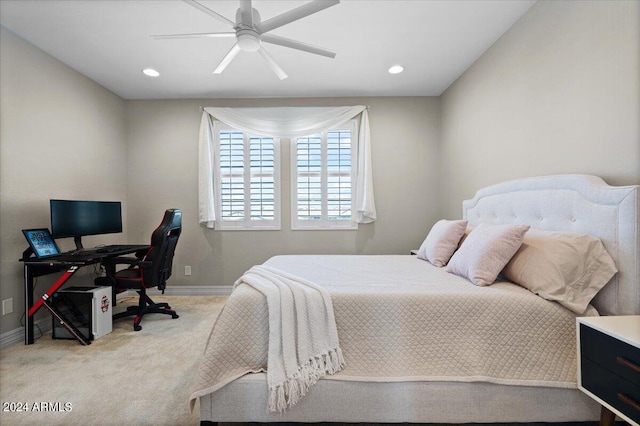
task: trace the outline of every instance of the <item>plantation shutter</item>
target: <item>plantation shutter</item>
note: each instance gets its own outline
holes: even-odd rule
[[[319,134],[292,140],[293,147],[292,156],[292,177],[295,181],[292,193],[292,229],[357,229],[352,216],[354,203],[352,186],[354,179],[354,169],[352,163],[354,148],[353,138],[356,128],[356,121],[351,121],[341,129],[331,130]]]

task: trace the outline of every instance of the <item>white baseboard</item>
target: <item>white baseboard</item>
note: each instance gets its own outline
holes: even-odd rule
[[[0,350],[18,343],[24,343],[25,337],[24,330],[24,326],[16,329],[0,334]],[[34,334],[36,337],[40,336],[39,331],[43,335],[52,329],[52,321],[51,317],[47,317],[34,322]]]
[[[227,296],[231,294],[232,286],[168,286],[165,291],[164,295],[173,296]],[[24,343],[24,326],[19,328],[0,334],[0,350],[18,343]],[[37,330],[44,334],[52,329],[52,321],[50,316],[34,322],[34,333],[36,333],[36,339],[39,335]],[[137,295],[132,289],[131,291],[122,293],[118,295],[118,299],[122,297]],[[151,296],[161,295],[161,292],[155,288],[146,292]]]
[[[187,296],[226,296],[230,295],[233,287],[231,286],[167,286],[164,295],[174,296],[172,295]],[[147,291],[148,295],[158,295],[163,294],[156,287]]]

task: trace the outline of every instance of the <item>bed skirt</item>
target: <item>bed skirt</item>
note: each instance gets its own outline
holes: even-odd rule
[[[200,397],[200,414],[202,422],[330,422],[353,423],[474,423],[598,421],[601,407],[577,389],[498,385],[489,383],[425,382],[402,382],[386,383],[343,381],[330,379],[321,379],[298,404],[295,408],[282,415],[266,412],[267,385],[265,372],[245,375],[213,393]]]

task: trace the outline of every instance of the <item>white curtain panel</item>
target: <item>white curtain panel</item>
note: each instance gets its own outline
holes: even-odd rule
[[[209,107],[203,109],[200,131],[199,150],[199,218],[200,223],[212,228],[215,221],[215,183],[212,179],[213,173],[213,119],[218,120],[236,129],[253,134],[282,138],[292,138],[312,135],[337,127],[360,114],[360,123],[357,142],[356,183],[355,191],[356,199],[356,210],[352,220],[358,223],[369,223],[376,220],[371,161],[371,140],[367,107],[362,105],[355,106],[331,107],[293,107],[247,108]]]
[[[203,112],[201,120],[199,138],[198,178],[199,204],[199,222],[209,228],[214,228],[216,219],[215,198],[215,185],[212,177],[214,176],[214,151],[213,146],[214,136],[213,123],[210,115]]]
[[[368,114],[365,108],[361,115],[357,147],[357,163],[356,186],[356,202],[355,213],[353,220],[357,223],[370,223],[376,220],[376,214],[373,187],[373,178],[371,162],[371,142]]]

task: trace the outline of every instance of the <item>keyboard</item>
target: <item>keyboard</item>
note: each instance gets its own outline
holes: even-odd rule
[[[95,253],[113,253],[121,251],[139,250],[149,247],[145,246],[126,244],[111,244],[113,245],[95,247],[87,251]]]
[[[103,246],[92,249],[97,253],[111,253],[124,250],[128,250],[133,247],[126,245],[106,245],[108,246]]]

